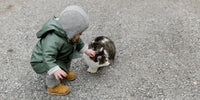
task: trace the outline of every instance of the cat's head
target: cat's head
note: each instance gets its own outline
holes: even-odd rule
[[[95,62],[99,62],[99,64],[103,64],[109,61],[108,57],[109,58],[108,52],[104,49],[104,48],[103,44],[99,42],[95,42],[93,41],[89,46],[89,48],[94,50],[96,54],[95,53],[95,57],[89,57]]]

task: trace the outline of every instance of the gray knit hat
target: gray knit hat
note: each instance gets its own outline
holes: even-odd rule
[[[89,20],[88,16],[84,10],[78,6],[70,6],[66,8],[61,12],[58,22],[59,20],[59,22],[63,28],[65,32],[66,32],[69,39],[71,39],[76,35],[83,32],[84,31],[88,28],[89,24]]]

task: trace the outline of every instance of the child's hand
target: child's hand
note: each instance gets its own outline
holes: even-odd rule
[[[67,73],[61,69],[60,69],[54,73],[54,77],[55,76],[57,80],[62,79],[64,79],[62,78],[67,76]]]
[[[93,49],[89,49],[85,52],[88,56],[93,57],[95,56],[95,51],[91,50]]]

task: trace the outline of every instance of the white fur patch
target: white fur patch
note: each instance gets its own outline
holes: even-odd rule
[[[101,53],[103,51],[103,47],[101,47],[100,50]]]
[[[98,69],[98,68],[97,68],[90,67],[86,70],[91,73],[96,73]]]
[[[99,62],[94,62],[94,61],[90,59],[90,57],[85,54],[83,54],[83,56],[84,60],[89,67],[87,71],[93,73],[95,73],[99,67],[108,66],[110,65],[109,61],[107,61],[103,64],[99,64]]]
[[[99,67],[99,63],[98,62],[94,62],[94,61],[90,59],[90,57],[85,54],[83,54],[83,56],[84,60],[89,67],[97,67],[95,68]]]
[[[105,50],[104,49],[104,53],[106,57],[107,59],[109,56],[108,52]]]
[[[100,42],[105,43],[109,41],[109,40],[105,38]]]
[[[101,57],[103,56],[98,56],[97,58],[98,60],[103,58]]]

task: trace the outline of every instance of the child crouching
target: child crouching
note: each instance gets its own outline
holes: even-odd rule
[[[89,24],[89,21],[88,16],[83,9],[77,6],[69,6],[63,10],[58,18],[54,17],[50,18],[43,26],[41,30],[37,32],[36,37],[40,39],[35,46],[32,54],[30,63],[34,71],[39,74],[46,73],[46,78],[47,92],[53,94],[62,94],[60,95],[68,94],[70,91],[70,87],[62,84],[60,83],[60,79],[64,79],[65,78],[69,80],[73,80],[77,77],[74,73],[69,70],[71,60],[76,58],[79,57],[79,53],[86,53],[88,56],[93,57],[95,56],[95,52],[93,50],[89,49],[87,45],[82,41],[80,37],[84,31],[88,28]]]

